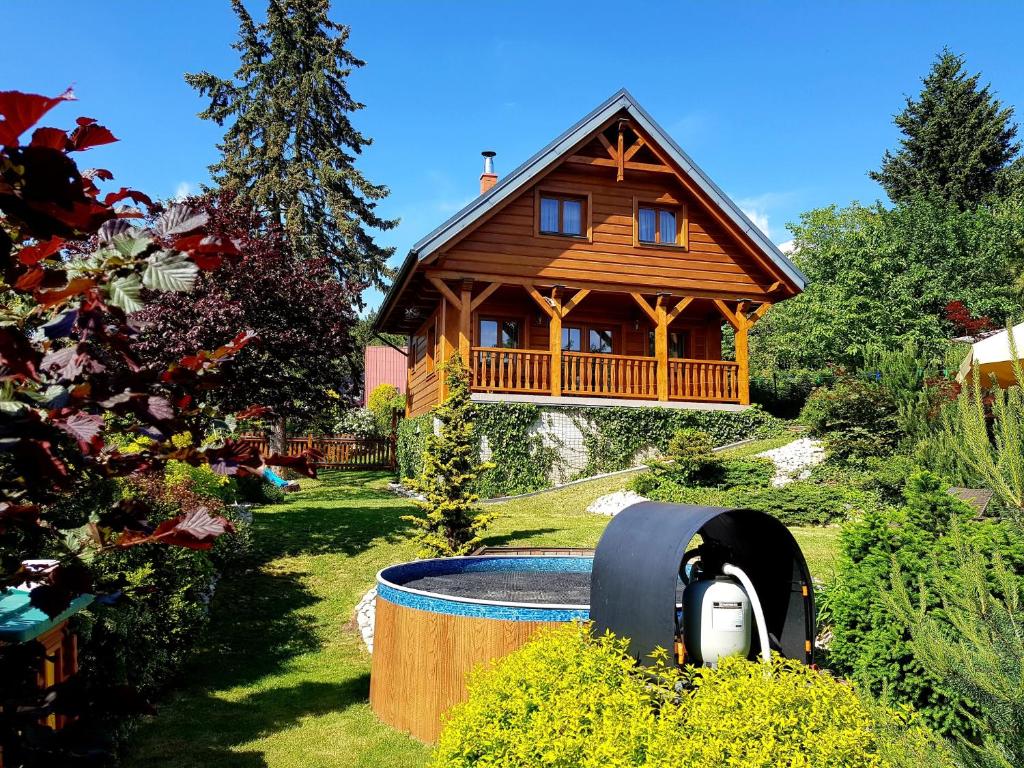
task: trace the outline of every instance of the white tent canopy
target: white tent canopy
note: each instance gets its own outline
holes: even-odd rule
[[[1000,386],[1006,387],[1016,383],[1012,363],[1014,355],[1011,351],[1009,331],[1003,330],[974,343],[959,370],[956,380],[963,382],[970,380],[974,366],[977,365],[981,375],[981,383],[986,386],[991,380],[991,375],[995,376]],[[1017,359],[1024,359],[1024,322],[1011,328],[1017,352]]]

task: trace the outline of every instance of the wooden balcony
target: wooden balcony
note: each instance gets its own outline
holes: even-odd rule
[[[560,376],[553,376],[552,357],[550,351],[483,347],[472,347],[470,358],[470,385],[473,392],[526,394],[573,397],[600,397],[656,401],[661,400],[731,403],[740,403],[740,366],[737,362],[710,360],[668,359],[667,391],[663,394],[658,392],[659,372],[655,357],[566,352],[560,354]],[[560,381],[560,392],[551,385],[554,380]]]

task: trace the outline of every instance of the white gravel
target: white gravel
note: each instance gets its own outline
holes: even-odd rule
[[[362,638],[369,652],[372,654],[373,650],[375,611],[375,605],[377,593],[375,586],[367,592],[357,605],[355,611],[356,621]]]
[[[757,454],[756,456],[770,459],[775,465],[776,471],[771,483],[775,487],[782,487],[794,481],[807,479],[813,466],[821,463],[825,457],[825,450],[821,441],[808,438],[800,438],[783,446]]]
[[[640,495],[631,490],[622,490],[601,497],[596,500],[585,510],[589,513],[613,517],[627,507],[640,502],[649,501],[646,497]]]

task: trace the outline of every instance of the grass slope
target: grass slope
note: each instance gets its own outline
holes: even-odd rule
[[[411,503],[388,494],[383,474],[327,473],[321,482],[303,481],[304,490],[282,505],[260,509],[255,514],[256,558],[249,569],[223,580],[214,599],[212,628],[194,663],[186,670],[180,688],[138,732],[125,764],[131,768],[173,765],[179,768],[323,768],[421,766],[427,762],[427,748],[379,723],[368,707],[370,659],[350,621],[356,603],[372,584],[377,569],[415,556],[409,526],[399,518],[413,509]],[[485,543],[557,546],[594,546],[609,519],[585,513],[586,506],[600,496],[622,488],[628,478],[611,477],[493,506],[502,516],[489,531]],[[835,529],[794,529],[815,574],[829,579],[835,542]]]

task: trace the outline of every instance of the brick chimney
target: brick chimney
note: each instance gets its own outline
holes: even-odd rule
[[[480,194],[482,195],[491,189],[497,184],[498,176],[494,173],[493,164],[493,159],[496,154],[494,151],[485,151],[481,153],[484,158],[484,170],[480,177]]]

